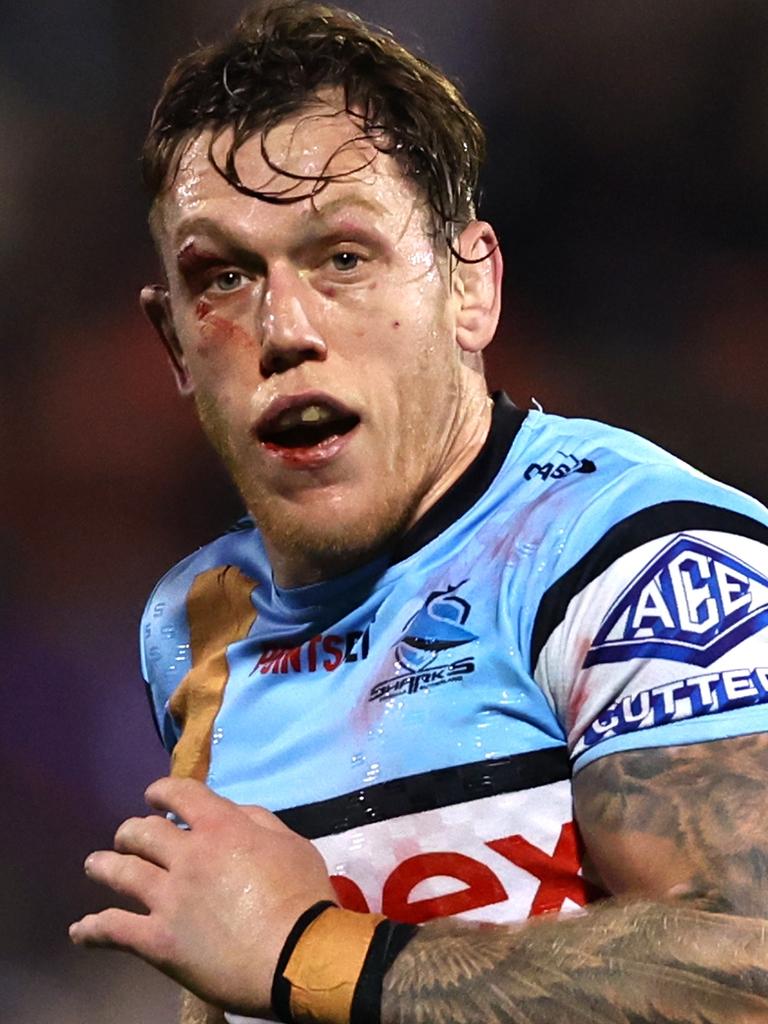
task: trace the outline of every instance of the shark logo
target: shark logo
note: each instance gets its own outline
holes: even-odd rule
[[[466,580],[456,586],[432,593],[421,608],[409,622],[396,647],[396,659],[402,666],[416,673],[432,663],[441,652],[455,648],[476,640],[477,636],[463,627],[471,611],[470,604],[456,593]]]

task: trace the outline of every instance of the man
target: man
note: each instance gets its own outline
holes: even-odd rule
[[[171,570],[148,602],[142,636],[144,667],[159,727],[173,758],[172,776],[148,789],[149,804],[168,815],[126,821],[109,850],[88,857],[88,875],[143,904],[146,914],[112,908],[72,925],[74,942],[132,950],[186,986],[185,1024],[257,1017],[337,1023],[370,1021],[765,1021],[768,1017],[764,816],[768,717],[768,512],[755,502],[700,475],[646,441],[599,424],[518,411],[502,396],[488,400],[480,357],[498,323],[501,255],[492,229],[472,208],[483,135],[455,89],[438,71],[350,15],[308,2],[256,7],[228,40],[182,60],[164,88],[145,151],[153,230],[169,280],[143,292],[144,308],[167,348],[182,393],[193,395],[205,431],[227,464],[248,507],[248,519]]]

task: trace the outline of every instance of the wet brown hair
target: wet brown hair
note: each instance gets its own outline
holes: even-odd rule
[[[267,142],[270,130],[307,105],[322,88],[339,88],[349,116],[360,124],[360,137],[372,141],[376,151],[391,155],[422,192],[430,208],[435,229],[450,247],[459,230],[473,218],[479,171],[485,152],[485,133],[454,83],[431,63],[400,45],[388,31],[367,25],[354,14],[310,0],[262,0],[249,8],[228,36],[213,44],[196,50],[179,61],[166,79],[143,150],[143,176],[153,202],[174,180],[187,141],[210,129],[214,140],[230,128],[234,138],[222,165],[216,162],[209,147],[211,163],[235,190],[269,203],[292,203],[316,194],[342,175],[329,172],[308,178],[281,171],[292,183],[282,190],[268,191],[252,188],[238,176],[236,153],[245,140],[261,132],[263,157],[275,170],[281,170],[270,161]],[[306,180],[307,189],[296,186]]]

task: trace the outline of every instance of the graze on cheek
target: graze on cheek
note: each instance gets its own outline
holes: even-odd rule
[[[223,316],[208,312],[201,326],[200,336],[201,340],[200,351],[204,352],[212,346],[231,346],[236,345],[243,348],[250,348],[256,344],[256,340],[247,330]]]

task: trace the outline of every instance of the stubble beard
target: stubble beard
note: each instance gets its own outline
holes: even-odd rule
[[[354,568],[378,556],[411,526],[423,495],[419,488],[391,486],[394,480],[404,481],[403,467],[394,467],[373,507],[366,508],[357,516],[347,517],[329,508],[323,513],[303,514],[299,505],[266,490],[238,457],[225,426],[213,403],[202,396],[195,395],[198,415],[206,436],[224,463],[248,511],[270,548],[288,560],[293,560],[311,569],[310,575],[319,579],[334,576]]]
[[[395,538],[403,534],[412,521],[419,499],[389,494],[356,516],[335,515],[335,510],[314,511],[305,515],[300,508],[285,499],[277,499],[253,489],[250,495],[238,484],[249,511],[269,546],[284,558],[304,566],[306,577],[327,578],[341,574],[374,559],[392,544]]]

